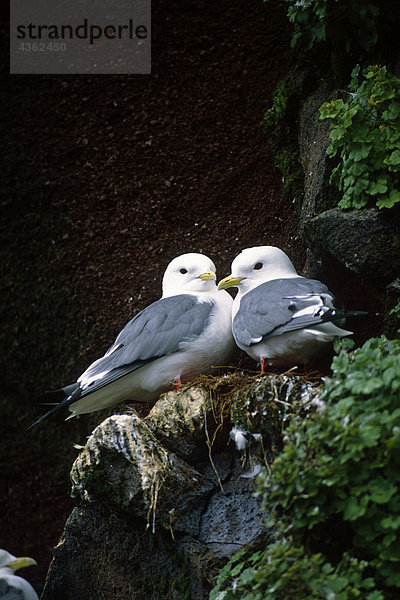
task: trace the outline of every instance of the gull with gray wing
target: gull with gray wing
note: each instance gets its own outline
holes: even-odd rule
[[[345,312],[335,307],[335,297],[322,282],[299,276],[288,256],[281,249],[271,246],[260,246],[243,250],[233,261],[231,267],[231,274],[219,283],[219,290],[238,286],[238,293],[233,303],[232,316],[232,332],[237,345],[260,363],[263,373],[266,364],[285,368],[298,364],[306,364],[324,351],[336,336],[342,337],[353,334],[339,326],[347,316],[366,314],[361,311]]]
[[[161,393],[191,380],[200,374],[209,373],[216,366],[225,364],[234,346],[231,328],[231,316],[232,298],[228,293],[217,289],[214,263],[204,254],[188,253],[173,259],[164,273],[162,297],[134,316],[118,335],[115,341],[102,358],[91,364],[75,383],[50,394],[61,401],[33,424],[35,425],[60,408],[68,407],[73,416],[100,410],[126,400],[154,402]]]

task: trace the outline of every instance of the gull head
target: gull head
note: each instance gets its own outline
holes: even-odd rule
[[[231,267],[231,274],[219,282],[219,289],[226,289],[230,287],[239,287],[239,292],[244,293],[265,282],[276,279],[283,278],[297,277],[298,275],[292,263],[289,258],[283,251],[276,247],[272,246],[259,246],[245,249],[233,260]]]
[[[162,287],[163,291],[163,297],[186,293],[197,293],[202,292],[211,293],[216,291],[216,270],[213,261],[205,255],[198,253],[187,253],[174,258],[169,264],[164,274]]]
[[[33,558],[27,557],[16,557],[11,554],[6,550],[0,549],[0,569],[10,569],[13,573],[17,570],[28,566],[37,565],[37,562]]]

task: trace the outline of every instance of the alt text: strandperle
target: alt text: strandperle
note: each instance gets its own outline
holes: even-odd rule
[[[76,39],[89,40],[89,44],[93,45],[95,41],[103,38],[112,40],[125,38],[142,40],[148,37],[147,27],[144,25],[135,25],[132,19],[128,20],[127,24],[109,25],[101,26],[97,24],[89,24],[88,19],[84,19],[82,24],[75,26],[63,24],[59,25],[53,24],[47,25],[30,23],[29,25],[17,25],[17,38],[28,40],[61,40]]]

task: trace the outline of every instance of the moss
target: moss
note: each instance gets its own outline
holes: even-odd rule
[[[266,136],[267,143],[273,154],[277,165],[283,175],[283,194],[285,198],[296,200],[296,204],[301,202],[303,191],[303,170],[300,160],[297,139],[297,128],[298,112],[303,86],[303,74],[296,70],[291,70],[284,78],[279,81],[274,94],[271,107],[266,111],[262,124],[263,131]]]
[[[183,567],[182,572],[175,577],[165,573],[161,575],[157,574],[153,576],[144,576],[141,581],[144,591],[146,591],[146,597],[151,598],[157,598],[157,600],[191,600],[191,589],[189,573],[187,567]]]
[[[162,544],[162,548],[168,558],[168,564],[164,565],[162,574],[156,573],[149,575],[144,573],[140,582],[144,592],[146,593],[146,598],[161,600],[191,600],[192,596],[192,590],[189,566],[183,562],[182,558],[176,551],[176,547],[172,542],[168,542],[160,536],[157,541]]]
[[[281,436],[283,414],[282,413],[282,406],[276,403],[273,394],[267,392],[261,381],[259,386],[250,386],[239,391],[235,395],[232,405],[231,414],[233,422],[238,425],[244,430],[253,433],[261,433],[268,438],[269,446],[273,452],[277,452],[282,443]]]
[[[124,477],[120,475],[117,477],[113,477],[113,470],[109,464],[114,456],[118,460],[118,452],[111,452],[107,457],[107,461],[102,459],[89,470],[85,471],[85,478],[80,482],[80,486],[86,490],[90,496],[100,499],[105,497],[109,499],[122,510],[126,511],[129,506],[129,502],[126,498]],[[73,487],[71,494],[72,498],[76,496],[75,490]]]
[[[175,591],[181,594],[180,600],[191,600],[191,588],[190,584],[189,571],[186,566],[182,571],[179,577],[172,581],[171,586],[171,591]],[[176,598],[176,595],[172,596]]]
[[[252,433],[262,434],[266,450],[271,456],[275,456],[282,450],[283,440],[283,430],[287,419],[293,415],[303,415],[311,409],[305,402],[305,394],[311,399],[315,392],[308,381],[298,376],[276,375],[259,377],[248,385],[244,385],[234,394],[231,409],[231,418],[234,423],[246,431]]]

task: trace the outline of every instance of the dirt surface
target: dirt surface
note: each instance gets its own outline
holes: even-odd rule
[[[70,499],[68,473],[74,456],[73,441],[82,444],[93,427],[103,419],[105,413],[64,424],[65,414],[45,422],[40,428],[26,432],[26,428],[43,409],[31,404],[40,391],[71,382],[110,345],[116,334],[135,312],[160,296],[162,272],[173,257],[187,251],[203,252],[213,258],[220,278],[229,273],[230,262],[242,248],[260,244],[277,245],[287,251],[300,270],[305,256],[294,234],[291,202],[281,199],[281,180],[259,126],[277,82],[290,68],[289,33],[284,10],[278,1],[219,1],[214,3],[159,1],[153,8],[152,75],[144,76],[5,76],[2,94],[2,139],[6,141],[1,203],[2,213],[1,255],[5,301],[3,306],[0,489],[2,499],[0,545],[17,555],[33,555],[40,565],[25,572],[40,593],[51,555],[74,501]]]

